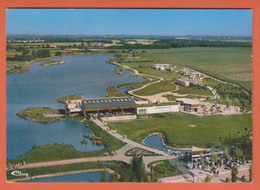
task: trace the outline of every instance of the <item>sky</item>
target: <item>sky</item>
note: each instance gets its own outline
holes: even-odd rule
[[[49,35],[53,34],[58,35],[119,35],[123,34],[128,35],[207,35],[242,36],[252,36],[252,10],[248,9],[8,9],[6,12],[6,26],[7,34],[26,34]]]

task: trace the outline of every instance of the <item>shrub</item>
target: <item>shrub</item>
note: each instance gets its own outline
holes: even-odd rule
[[[226,180],[227,184],[228,183],[230,182],[230,178],[227,177]]]
[[[241,179],[242,182],[246,182],[246,179],[244,174]]]
[[[234,167],[233,169],[232,167],[231,176],[231,180],[232,182],[236,182],[237,181],[237,177],[238,171],[236,167]]]
[[[252,182],[252,165],[250,165],[249,172],[249,181]]]
[[[208,175],[207,174],[204,180],[205,184],[206,183],[211,181],[211,177]]]

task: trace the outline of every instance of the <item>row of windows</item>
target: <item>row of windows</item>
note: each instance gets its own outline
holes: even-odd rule
[[[129,98],[124,98],[120,99],[108,99],[94,100],[85,100],[84,102],[85,104],[89,103],[87,104],[96,103],[103,103],[106,102],[104,103],[111,102],[118,102],[122,101],[120,102],[127,101],[131,101],[131,99]]]

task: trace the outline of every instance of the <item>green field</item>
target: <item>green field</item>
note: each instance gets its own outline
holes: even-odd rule
[[[247,47],[239,48],[225,48],[209,47],[205,48],[201,47],[194,47],[190,48],[179,48],[163,49],[159,49],[147,50],[147,56],[148,56],[164,63],[169,63],[175,65],[184,65],[193,67],[203,71],[206,71],[218,76],[237,81],[252,81],[252,57],[251,59],[252,52],[252,48],[245,48]]]
[[[164,81],[154,84],[148,86],[140,90],[133,92],[137,95],[144,96],[152,95],[163,92],[171,91],[176,90],[176,86],[174,83],[173,85],[171,81]]]
[[[174,176],[182,174],[179,170],[170,164],[168,160],[160,160],[162,161],[157,161],[149,163],[148,166],[150,168],[153,170],[154,174],[157,178],[161,178],[165,177]],[[180,161],[178,162],[183,162],[185,165],[185,162],[184,161]]]
[[[161,132],[165,134],[166,139],[166,144],[178,147],[189,147],[193,146],[212,147],[220,146],[219,137],[222,135],[234,134],[239,132],[244,131],[245,127],[252,129],[252,114],[237,115],[229,116],[207,116],[201,117],[188,114],[180,113],[173,113],[169,114],[163,114],[161,119],[159,118],[140,119],[130,122],[126,123],[110,124],[111,127],[121,134],[127,134],[127,137],[135,141],[140,142],[144,139],[149,135],[155,132]]]

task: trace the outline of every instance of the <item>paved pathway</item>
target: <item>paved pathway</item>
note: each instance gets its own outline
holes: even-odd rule
[[[111,130],[106,130],[109,128],[103,124],[100,120],[93,120],[94,124],[95,123],[101,128],[106,131],[113,136],[118,139],[122,141],[135,147],[141,148],[148,151],[153,152],[157,154],[163,155],[164,156],[168,156],[168,153],[164,151],[149,147],[135,142],[129,139],[125,138],[122,138],[124,137],[116,132],[117,131]]]
[[[231,170],[226,170],[222,168],[218,176],[212,176],[214,175],[208,172],[205,173],[204,170],[202,173],[204,174],[199,175],[199,179],[200,177],[203,181],[206,176],[206,173],[210,175],[211,177],[211,182],[216,183],[221,183],[225,182],[227,177],[231,179]],[[160,182],[168,182],[172,183],[181,182],[179,183],[188,182],[193,182],[193,177],[189,174],[184,174],[186,175],[181,175],[168,177],[162,178],[159,179]],[[239,171],[237,177],[238,177],[238,181],[236,182],[241,182],[241,179],[244,174],[246,178],[247,183],[249,180],[249,164],[245,165],[243,165],[237,170]],[[203,171],[199,169],[197,173]],[[197,182],[196,178],[195,181],[196,182]]]

